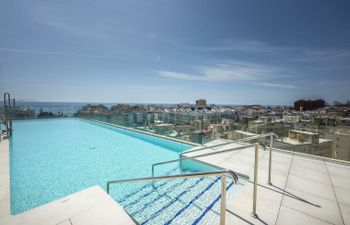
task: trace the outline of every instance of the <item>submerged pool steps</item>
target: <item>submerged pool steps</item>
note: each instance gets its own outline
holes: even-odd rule
[[[126,194],[117,200],[125,209],[140,225],[153,224],[210,224],[213,219],[218,219],[220,213],[219,204],[221,197],[221,186],[220,177],[203,177],[201,178],[189,178],[149,182],[138,189]],[[232,182],[227,182],[226,190],[230,190],[234,186]],[[168,174],[178,174],[183,172],[179,170],[173,170]]]
[[[154,182],[150,182],[138,189],[134,191],[122,196],[120,199],[115,199],[120,203],[121,203],[127,200],[131,197],[137,194],[143,190],[150,187],[157,188],[159,188],[163,186],[168,183],[165,181],[156,181]],[[166,174],[168,175],[174,173],[179,169],[175,168],[171,170]],[[157,186],[155,186],[155,183],[157,183]]]

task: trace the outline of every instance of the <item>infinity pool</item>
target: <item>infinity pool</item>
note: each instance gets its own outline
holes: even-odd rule
[[[192,147],[192,146],[170,141],[93,122],[77,119],[47,119],[43,120],[26,120],[13,122],[14,133],[11,141],[10,156],[11,202],[11,213],[17,214],[97,184],[106,189],[106,183],[111,180],[151,176],[151,164],[158,162],[178,158],[178,153]],[[173,169],[178,165],[169,165],[160,167],[160,172],[165,172]],[[122,184],[117,191],[122,193],[131,187]]]

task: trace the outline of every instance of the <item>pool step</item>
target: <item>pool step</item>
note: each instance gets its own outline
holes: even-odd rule
[[[128,193],[121,197],[116,199],[137,222],[142,225],[151,224],[211,224],[213,220],[218,218],[220,212],[219,208],[221,196],[221,186],[220,177],[203,177],[201,178],[192,178],[165,180],[149,182],[139,188]],[[228,197],[230,194],[230,189],[234,186],[229,179],[227,183]],[[181,171],[172,171],[172,174],[177,174]]]

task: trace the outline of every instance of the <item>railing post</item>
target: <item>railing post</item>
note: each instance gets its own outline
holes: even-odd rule
[[[258,174],[258,169],[259,151],[259,144],[256,144],[255,147],[255,155],[254,172],[254,180],[253,201],[253,210],[251,214],[254,217],[258,217],[256,211],[257,196],[257,192]]]
[[[226,207],[226,177],[223,173],[221,176],[221,200],[220,217],[220,225],[225,225],[225,221]]]
[[[271,134],[270,138],[270,142],[269,157],[269,169],[268,180],[268,184],[270,185],[272,184],[271,180],[272,166],[272,155],[273,139],[273,134]]]
[[[9,137],[12,137],[12,130],[13,132],[12,125],[12,110],[11,103],[10,94],[8,94],[8,98],[9,112],[9,126],[10,128],[9,133]]]

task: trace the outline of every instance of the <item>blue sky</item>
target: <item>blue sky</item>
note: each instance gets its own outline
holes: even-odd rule
[[[44,101],[129,102],[163,103],[193,102],[199,98],[206,98],[209,103],[236,104],[291,104],[299,98],[323,98],[330,103],[336,100],[343,101],[350,98],[350,2],[345,0],[329,1],[278,0],[274,1],[235,1],[178,0],[116,1],[65,0],[57,1],[1,0],[0,5],[0,92],[9,91],[18,99]]]

